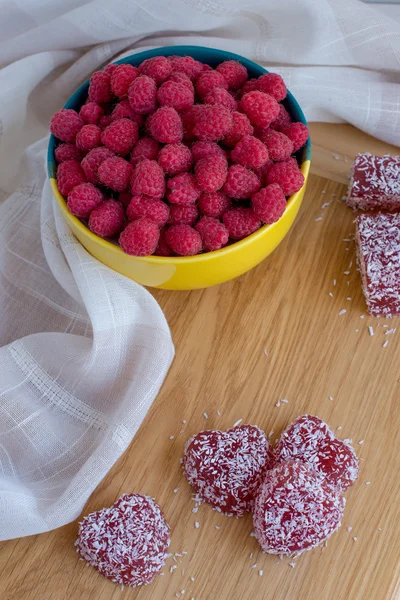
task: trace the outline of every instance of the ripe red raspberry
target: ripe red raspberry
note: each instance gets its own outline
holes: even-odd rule
[[[92,232],[102,238],[111,238],[122,231],[125,221],[125,213],[123,205],[116,200],[110,199],[102,203],[91,212],[89,219],[89,227]]]
[[[113,73],[117,68],[119,64],[111,63],[104,68],[104,72],[108,73],[111,77]]]
[[[56,174],[58,190],[63,196],[67,196],[73,188],[82,183],[86,182],[85,174],[79,162],[75,160],[68,160],[58,165]]]
[[[186,141],[190,141],[194,140],[196,136],[193,131],[195,124],[195,119],[198,114],[203,110],[203,105],[199,104],[195,104],[190,108],[186,110],[181,113],[181,117],[183,128],[184,134],[183,136]]]
[[[79,115],[81,116],[85,123],[90,124],[98,124],[100,118],[104,115],[104,111],[102,107],[98,104],[94,102],[89,102],[82,106],[80,110]]]
[[[270,95],[275,98],[278,102],[283,100],[287,94],[287,89],[285,84],[281,76],[277,74],[273,73],[266,73],[260,77],[257,81],[257,89],[262,92]]]
[[[132,195],[145,195],[159,199],[163,197],[165,192],[165,185],[164,172],[155,160],[144,159],[137,164],[132,175],[131,186]]]
[[[304,177],[296,162],[289,159],[288,161],[280,162],[274,164],[267,173],[266,178],[267,185],[274,183],[277,183],[282,189],[286,197],[289,196],[300,190],[304,183]]]
[[[166,230],[165,228],[160,230],[160,235],[157,247],[154,253],[154,255],[159,256],[172,256],[173,253],[171,249],[168,245],[165,238]]]
[[[158,156],[158,163],[167,175],[174,175],[191,170],[193,161],[192,158],[192,154],[189,148],[183,144],[166,144],[161,150]]]
[[[183,129],[182,122],[176,110],[171,107],[161,107],[153,114],[149,116],[146,125],[149,132],[152,137],[159,142],[168,144],[177,143],[181,141],[183,137]]]
[[[118,200],[121,202],[124,207],[127,207],[129,204],[132,198],[132,194],[130,190],[131,189],[129,189],[121,191],[118,196]]]
[[[293,142],[284,134],[269,128],[264,130],[259,130],[255,133],[259,139],[268,149],[269,158],[274,161],[283,161],[289,158],[293,151]]]
[[[237,102],[229,92],[223,88],[216,88],[205,96],[204,101],[205,104],[217,105],[221,105],[226,107],[231,111],[237,111]]]
[[[188,225],[182,224],[172,225],[167,231],[165,237],[168,246],[177,254],[182,256],[197,255],[202,249],[202,242],[200,234],[194,229]]]
[[[138,141],[132,150],[130,160],[131,164],[135,166],[139,162],[143,160],[143,159],[156,160],[159,152],[160,147],[158,143],[151,138],[147,137],[141,137]]]
[[[88,124],[83,126],[76,136],[76,147],[84,152],[87,152],[92,149],[101,145],[101,137],[102,133],[100,128],[93,124]]]
[[[86,155],[82,161],[81,165],[84,172],[88,181],[94,184],[99,184],[98,175],[98,170],[101,163],[108,158],[113,157],[114,153],[109,149],[105,147],[97,147],[92,150]]]
[[[103,144],[117,154],[124,156],[133,148],[139,137],[138,125],[126,117],[112,122],[101,134],[101,140]]]
[[[63,143],[56,147],[54,154],[57,163],[61,163],[68,160],[72,160],[81,161],[83,154],[74,144],[70,143]]]
[[[89,101],[100,103],[106,103],[111,101],[113,97],[111,86],[111,78],[110,74],[104,71],[97,71],[92,74],[89,85],[88,96]]]
[[[208,156],[222,156],[226,158],[226,153],[216,142],[206,141],[198,141],[192,144],[191,150],[193,158],[195,162],[199,160]]]
[[[276,119],[272,122],[271,123],[270,128],[278,131],[282,131],[291,124],[291,119],[290,115],[283,105],[284,104],[279,104],[279,113]]]
[[[103,202],[104,198],[100,190],[90,183],[81,183],[73,188],[69,193],[67,203],[71,213],[79,218],[88,219],[92,211]]]
[[[254,170],[262,186],[263,185],[267,185],[266,182],[266,175],[270,167],[274,164],[272,160],[268,159],[268,160],[261,168],[257,169]]]
[[[112,120],[113,120],[111,115],[105,115],[101,117],[98,123],[99,127],[103,130],[111,124]]]
[[[186,85],[171,81],[166,81],[158,88],[157,97],[160,106],[168,106],[172,107],[178,111],[181,111],[188,108],[194,104],[194,93]]]
[[[248,77],[248,73],[246,67],[237,61],[233,60],[229,60],[223,62],[216,67],[216,71],[220,73],[224,77],[230,89],[236,90],[242,87],[245,83]]]
[[[179,224],[184,224],[192,226],[197,220],[199,216],[199,212],[195,204],[191,204],[186,206],[175,204],[170,207],[170,213],[168,223],[172,225]]]
[[[134,195],[131,199],[126,212],[127,216],[130,221],[134,221],[142,217],[145,217],[155,222],[161,228],[167,223],[169,216],[169,207],[161,200],[142,195]]]
[[[116,191],[123,191],[128,187],[132,172],[132,165],[124,159],[116,156],[113,156],[102,161],[98,169],[98,178],[100,182]]]
[[[276,184],[271,184],[252,195],[251,201],[253,210],[257,217],[263,222],[267,224],[271,224],[279,220],[285,211],[286,207],[286,198],[280,186]]]
[[[287,127],[282,129],[282,133],[284,133],[293,143],[293,151],[295,152],[301,148],[307,141],[309,136],[309,132],[307,126],[300,122],[293,122]]]
[[[232,113],[226,107],[218,105],[203,105],[202,109],[199,113],[195,115],[195,124],[193,130],[194,135],[200,139],[214,141],[222,139],[230,130],[233,124]]]
[[[185,74],[192,80],[196,79],[203,70],[203,64],[189,56],[182,57],[178,56],[173,58],[170,62],[172,66],[172,72],[180,72]]]
[[[218,250],[227,244],[229,237],[228,229],[218,220],[211,217],[203,216],[194,227],[200,233],[203,243],[203,247],[206,252],[209,252]]]
[[[227,178],[228,166],[226,158],[222,156],[211,156],[200,159],[195,165],[195,172],[197,183],[202,190],[208,192],[214,192],[219,190],[224,184]]]
[[[216,71],[208,71],[201,74],[198,78],[195,85],[196,91],[199,97],[203,98],[207,95],[213,90],[220,87],[226,90],[228,89],[228,85],[226,81],[222,75]]]
[[[142,256],[148,256],[153,254],[157,247],[160,235],[158,225],[152,220],[146,218],[142,218],[128,224],[122,232],[119,238],[119,243],[122,250],[129,255]]]
[[[215,218],[220,219],[224,213],[232,207],[232,200],[227,196],[221,192],[213,192],[209,193],[202,193],[198,201],[198,207],[202,215]]]
[[[254,126],[262,128],[268,127],[273,120],[279,115],[279,105],[275,99],[271,96],[262,92],[255,90],[257,91],[250,92],[244,95],[240,103],[241,110],[247,115],[250,121]]]
[[[253,136],[249,135],[245,135],[237,144],[231,152],[231,160],[246,167],[256,169],[261,167],[268,161],[268,151],[265,145],[260,140]]]
[[[155,80],[156,84],[159,85],[166,81],[172,72],[172,68],[171,64],[166,57],[162,56],[158,56],[151,58],[144,61],[140,64],[139,69],[140,73],[151,78]]]
[[[144,121],[143,116],[135,112],[130,105],[128,100],[122,100],[115,106],[111,114],[111,122],[120,119],[124,118],[128,118],[137,123],[139,129],[143,125]]]
[[[203,63],[202,64],[202,72],[212,71],[213,69],[210,65]]]
[[[128,98],[130,105],[135,112],[139,114],[147,114],[153,112],[157,107],[157,86],[154,79],[143,75],[133,81],[128,90]]]
[[[228,170],[227,180],[222,191],[229,196],[236,199],[241,199],[250,198],[252,194],[260,189],[260,183],[256,174],[252,171],[240,165],[232,165]]]
[[[59,140],[66,142],[74,142],[77,134],[85,123],[81,116],[80,117],[74,109],[63,109],[54,114],[51,120],[50,126],[50,130]]]
[[[260,228],[261,222],[251,208],[237,207],[238,208],[233,208],[225,212],[223,216],[223,222],[228,230],[230,238],[237,240],[242,239],[250,235]]]
[[[247,80],[244,84],[241,90],[241,93],[242,97],[247,93],[257,90],[257,81],[258,81],[255,77],[251,79]]]
[[[111,76],[111,87],[112,91],[117,98],[122,98],[126,97],[128,93],[128,89],[130,85],[139,75],[139,70],[135,67],[129,64],[121,64],[116,67]]]
[[[194,87],[192,82],[189,77],[185,74],[180,72],[173,72],[168,79],[168,81],[171,81],[182,84],[194,93]]]
[[[197,183],[194,174],[182,173],[169,179],[167,183],[167,197],[170,203],[175,204],[186,205],[195,203],[201,194],[201,190]]]
[[[226,146],[230,147],[234,147],[241,139],[245,135],[252,135],[254,130],[247,116],[239,112],[234,111],[232,114],[232,126],[228,133],[225,136],[222,141]]]

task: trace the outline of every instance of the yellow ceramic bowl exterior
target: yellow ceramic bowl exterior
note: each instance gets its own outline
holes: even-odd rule
[[[286,235],[293,223],[301,205],[305,190],[309,172],[310,160],[304,162],[301,168],[306,181],[301,190],[290,197],[284,214],[275,224],[264,226],[248,237],[220,250],[191,257],[137,257],[127,255],[117,246],[96,236],[78,219],[69,212],[65,200],[58,190],[56,179],[50,179],[52,189],[59,206],[73,233],[90,254],[109,267],[143,285],[172,290],[184,290],[204,288],[223,283],[241,275],[257,265],[277,247]]]

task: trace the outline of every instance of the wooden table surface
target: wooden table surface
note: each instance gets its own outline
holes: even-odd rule
[[[390,600],[400,599],[400,435],[400,319],[381,320],[368,317],[356,268],[354,243],[347,241],[354,233],[353,214],[341,201],[353,155],[360,150],[380,153],[398,151],[347,126],[312,124],[313,170],[300,214],[291,231],[279,248],[257,268],[235,281],[211,289],[189,292],[154,291],[170,324],[176,348],[176,357],[163,388],[132,444],[91,497],[84,513],[112,504],[122,492],[138,492],[157,497],[173,530],[171,552],[183,555],[169,560],[163,575],[147,588],[123,591],[78,560],[73,545],[77,530],[76,522],[52,532],[0,544],[0,600],[167,600],[176,598],[202,600]],[[190,488],[183,477],[179,462],[186,439],[203,428],[228,428],[240,419],[274,432],[273,439],[292,419],[305,412],[316,414],[327,421],[342,438],[352,438],[362,462],[359,480],[346,494],[347,506],[342,526],[326,546],[300,556],[292,569],[289,560],[263,554],[253,536],[250,517],[229,520],[204,505],[194,514]],[[386,335],[387,326],[399,328],[394,334]],[[288,404],[275,405],[282,398],[288,399]],[[368,326],[372,326],[376,335],[370,337]]]

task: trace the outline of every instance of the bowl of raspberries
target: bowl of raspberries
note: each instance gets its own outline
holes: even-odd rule
[[[133,54],[96,72],[73,94],[64,107],[52,117],[48,155],[48,171],[51,185],[59,206],[72,231],[84,247],[102,263],[144,285],[169,289],[192,289],[208,287],[234,278],[253,268],[275,249],[289,231],[301,204],[309,171],[311,148],[305,117],[280,75],[271,73],[244,57],[217,49],[191,46],[172,46]]]

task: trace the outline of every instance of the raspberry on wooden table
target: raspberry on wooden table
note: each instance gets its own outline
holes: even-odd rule
[[[173,58],[170,62],[172,66],[172,73],[178,72],[186,74],[191,80],[195,80],[203,70],[203,64],[189,56],[182,57],[178,56]]]
[[[139,70],[141,74],[147,76],[151,78],[155,81],[158,86],[168,79],[172,71],[172,66],[170,62],[166,57],[162,56],[157,56],[152,58],[144,60],[139,66]]]
[[[159,142],[168,144],[177,143],[181,141],[183,137],[183,127],[181,119],[177,111],[171,107],[164,106],[158,109],[158,110],[148,117],[146,125],[148,131],[153,138]]]
[[[232,124],[231,128],[228,132],[224,137],[222,141],[226,146],[233,147],[241,140],[244,135],[253,135],[254,129],[246,115],[242,113],[235,111],[232,114]]]
[[[81,165],[84,172],[88,181],[94,184],[99,183],[98,174],[98,170],[101,163],[108,158],[115,156],[113,152],[109,148],[103,147],[97,147],[90,151],[83,159]]]
[[[160,235],[157,223],[147,218],[141,218],[128,224],[119,237],[119,242],[120,246],[124,252],[130,255],[141,256],[148,256],[153,254],[157,247]]]
[[[283,100],[287,94],[287,89],[285,84],[281,76],[277,74],[273,73],[266,73],[260,77],[257,81],[257,89],[262,92],[270,95],[275,98],[278,102]]]
[[[121,100],[114,108],[111,114],[111,121],[113,121],[124,118],[128,118],[137,123],[139,129],[143,125],[144,121],[144,117],[135,112],[130,105],[128,100]]]
[[[241,88],[245,83],[248,77],[248,73],[246,67],[237,61],[233,60],[229,60],[221,63],[216,67],[216,71],[222,75],[227,83],[230,89],[237,90]]]
[[[110,199],[102,203],[92,211],[89,217],[89,227],[92,232],[102,238],[110,238],[121,232],[125,223],[125,211],[123,205],[116,200]]]
[[[135,166],[131,181],[131,190],[133,195],[145,195],[159,199],[163,197],[165,192],[165,185],[164,172],[155,160],[144,159]]]
[[[225,212],[232,207],[232,200],[222,192],[213,192],[209,193],[202,193],[198,201],[198,207],[202,215],[210,217],[213,217],[217,219],[221,218],[224,213]]]
[[[294,460],[304,462],[324,479],[327,483],[343,492],[354,483],[358,476],[358,460],[354,450],[350,444],[338,439],[326,423],[316,416],[308,415],[302,415],[288,426],[279,439],[274,450],[274,462],[279,463]]]
[[[137,195],[132,197],[126,211],[127,216],[130,221],[134,221],[142,217],[145,217],[152,220],[161,228],[167,223],[169,216],[169,207],[161,200],[142,195]]]
[[[128,98],[130,105],[135,112],[139,114],[147,114],[153,112],[157,107],[157,85],[153,79],[144,75],[134,80],[129,87],[128,92]]]
[[[280,186],[276,184],[271,184],[252,195],[251,202],[253,211],[262,222],[267,224],[271,224],[279,220],[285,211],[286,207],[286,198]]]
[[[175,110],[180,111],[190,108],[194,103],[194,92],[187,86],[183,84],[172,81],[166,81],[158,88],[157,97],[160,106],[169,106],[174,108]]]
[[[144,159],[156,160],[158,156],[160,148],[158,142],[149,137],[141,137],[137,142],[131,152],[130,160],[131,164],[135,166],[139,162]]]
[[[226,153],[216,142],[204,141],[198,141],[194,142],[191,148],[192,155],[195,162],[199,160],[208,156],[221,156],[226,157]]]
[[[252,169],[256,169],[262,167],[267,161],[269,157],[267,148],[260,140],[253,136],[249,135],[245,135],[236,145],[234,149],[231,152],[231,160],[236,163]]]
[[[392,156],[388,155],[380,156],[375,156],[368,153],[356,155],[353,166],[347,201],[347,205],[357,210],[386,210],[392,212],[398,212],[400,209],[400,156]]]
[[[201,194],[202,190],[198,185],[195,176],[190,173],[182,173],[167,180],[167,197],[170,203],[183,205],[194,204]]]
[[[201,74],[198,78],[196,82],[195,87],[197,93],[200,98],[204,98],[206,96],[212,91],[218,88],[228,89],[228,85],[226,81],[222,75],[216,71],[208,71]]]
[[[111,87],[113,94],[119,98],[125,98],[128,94],[128,90],[130,85],[139,75],[139,69],[133,65],[127,64],[118,65],[111,75]]]
[[[283,189],[285,196],[289,196],[300,190],[304,183],[304,177],[295,160],[290,159],[286,161],[278,162],[271,166],[267,173],[266,178],[267,184],[276,183]]]
[[[227,180],[223,188],[223,192],[234,199],[243,199],[250,198],[252,194],[260,189],[260,182],[256,174],[252,171],[241,165],[232,165],[228,170]]]
[[[203,105],[201,110],[194,116],[194,124],[193,133],[201,140],[215,141],[222,139],[231,130],[233,123],[232,113],[226,107],[219,105]]]
[[[388,317],[400,315],[400,213],[391,214],[378,213],[374,214],[359,214],[356,219],[356,239],[357,259],[361,273],[363,289],[369,313],[376,317],[384,316]]]
[[[57,164],[58,163],[64,162],[68,160],[74,160],[78,161],[78,162],[82,160],[83,155],[82,151],[77,148],[75,144],[69,143],[63,143],[56,147],[54,153]]]
[[[290,125],[282,129],[282,132],[292,141],[293,145],[293,151],[296,152],[307,142],[309,136],[309,132],[307,126],[300,122],[292,122]]]
[[[287,160],[293,152],[293,142],[283,133],[269,128],[264,130],[260,129],[256,131],[256,135],[267,148],[270,159],[276,162]]]
[[[227,108],[232,111],[236,111],[238,106],[237,102],[229,92],[223,88],[219,87],[213,90],[206,95],[204,99],[205,104],[217,105],[221,105]]]
[[[237,207],[229,210],[224,213],[222,219],[224,224],[228,230],[230,238],[237,240],[242,239],[250,235],[260,228],[261,222],[259,218],[255,214],[251,208]]]
[[[78,553],[91,565],[103,575],[115,583],[133,587],[150,584],[161,570],[167,560],[167,552],[170,542],[170,529],[158,504],[150,497],[137,494],[125,494],[110,507],[89,514],[79,524],[78,538],[75,543]]]
[[[103,203],[104,197],[101,191],[92,184],[90,183],[81,183],[73,188],[69,193],[67,203],[71,213],[79,218],[88,219],[92,211],[101,204]]]
[[[178,224],[176,225],[171,225],[165,235],[165,239],[169,247],[177,254],[181,256],[197,255],[202,249],[202,242],[200,234],[194,229],[188,225],[184,224]]]
[[[309,466],[296,460],[283,463],[268,471],[256,497],[253,513],[253,522],[255,535],[264,553],[288,555],[294,553],[299,553],[316,547],[329,538],[340,526],[344,511],[345,501],[340,492],[325,481]]]
[[[60,140],[66,142],[74,142],[77,134],[84,125],[85,123],[82,117],[73,109],[63,109],[54,114],[51,120],[50,127],[50,131]]]
[[[155,249],[154,255],[159,256],[171,256],[174,254],[173,253],[171,249],[168,245],[165,238],[166,230],[167,229],[161,229],[160,231],[160,235],[158,244],[156,250]]]
[[[128,187],[133,169],[131,164],[123,158],[115,156],[113,156],[102,161],[99,166],[97,171],[97,175],[100,182],[114,190],[119,192],[124,190]]]
[[[275,130],[281,131],[288,127],[292,123],[290,115],[286,109],[283,104],[279,104],[279,111],[278,115],[274,121],[272,121],[270,127]]]
[[[158,163],[166,174],[173,175],[188,171],[191,169],[193,161],[191,152],[189,148],[183,144],[179,143],[175,144],[168,144],[163,147],[159,153],[158,158]]]
[[[265,128],[269,126],[272,121],[279,115],[279,103],[271,96],[259,91],[253,91],[244,95],[240,102],[240,108],[248,117],[251,123],[256,127]]]
[[[117,154],[124,156],[130,152],[139,138],[138,124],[127,118],[124,118],[113,121],[101,134],[101,140],[103,144]]]
[[[185,445],[184,458],[184,474],[200,498],[209,504],[218,511],[230,516],[241,516],[252,509],[257,491],[270,465],[270,448],[268,440],[264,432],[254,425],[242,425],[226,431],[214,430],[202,431],[190,438]]]
[[[67,196],[72,189],[78,185],[86,182],[86,176],[79,162],[75,160],[68,160],[58,164],[56,176],[58,189],[63,196]]]
[[[203,216],[197,223],[195,226],[196,231],[200,233],[203,243],[203,247],[206,252],[214,251],[218,250],[227,244],[229,237],[229,233],[225,225],[218,220],[212,217]]]
[[[76,147],[84,152],[88,152],[92,149],[101,145],[101,138],[102,132],[100,128],[96,125],[92,124],[88,124],[83,126],[76,136]]]
[[[113,95],[111,87],[111,78],[110,74],[104,71],[95,71],[90,78],[88,96],[89,101],[100,103],[105,103],[109,102],[113,99]]]
[[[222,188],[227,178],[228,166],[228,162],[224,156],[214,155],[216,156],[208,156],[197,161],[195,165],[195,174],[197,183],[202,190],[208,192],[215,192]]]
[[[179,224],[184,224],[192,226],[195,224],[199,216],[199,212],[196,204],[184,205],[173,204],[170,208],[170,212],[169,216],[168,223],[172,225]]]
[[[104,114],[104,110],[100,105],[95,102],[88,102],[81,107],[79,114],[82,118],[87,124],[98,124],[99,120]]]

